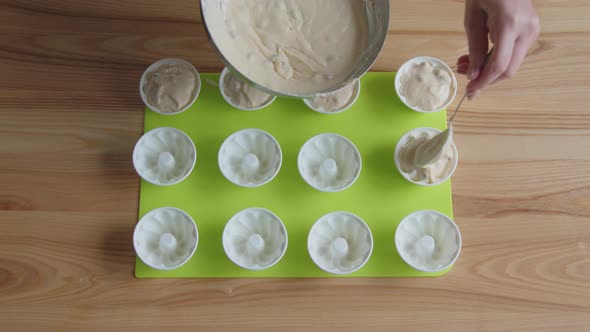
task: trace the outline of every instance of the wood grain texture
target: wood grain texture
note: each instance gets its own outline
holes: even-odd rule
[[[395,331],[590,331],[590,59],[590,2],[581,0],[535,0],[542,22],[542,33],[517,77],[486,90],[476,101],[467,103],[455,123],[456,138],[462,159],[453,182],[454,208],[464,239],[463,253],[451,274],[435,279],[381,279],[137,280],[133,278],[134,254],[130,237],[137,219],[138,181],[131,164],[131,151],[142,130],[143,114],[137,87],[142,70],[158,58],[173,56],[188,59],[204,72],[218,70],[223,66],[209,45],[200,22],[197,1],[111,0],[84,2],[72,0],[0,0],[0,250],[0,331],[132,330],[241,330],[264,331],[288,330]],[[391,33],[373,70],[394,70],[408,58],[418,55],[434,55],[451,63],[467,50],[462,25],[463,1],[451,0],[392,1]]]

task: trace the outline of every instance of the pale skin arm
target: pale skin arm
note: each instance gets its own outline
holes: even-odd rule
[[[466,74],[470,81],[467,87],[467,91],[470,98],[474,97],[483,89],[492,84],[515,75],[525,58],[529,49],[540,33],[540,22],[531,0],[465,0],[465,18],[464,23],[469,45],[469,55],[464,55],[458,59],[458,72]],[[488,42],[488,37],[494,48],[488,63],[484,67],[484,61],[488,52],[491,47]]]

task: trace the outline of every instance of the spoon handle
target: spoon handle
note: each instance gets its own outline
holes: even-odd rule
[[[451,126],[452,122],[454,119],[461,105],[467,96],[467,91],[463,96],[459,103],[455,109],[452,115],[449,120],[449,127]]]
[[[448,122],[448,123],[449,128],[452,124],[452,120],[453,121],[461,105],[467,96],[468,93],[466,92],[463,96],[459,103],[455,109],[453,113]],[[484,60],[483,66],[487,65],[495,49],[492,47],[489,51]]]

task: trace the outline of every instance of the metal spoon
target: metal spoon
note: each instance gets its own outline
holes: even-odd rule
[[[467,96],[467,91],[463,96],[456,108],[448,123],[448,128],[420,145],[416,150],[413,161],[414,165],[422,168],[432,164],[438,161],[443,153],[444,149],[452,140],[453,136],[452,123],[461,105]],[[485,58],[483,65],[484,66],[488,63],[494,51],[494,47],[492,47]]]
[[[422,168],[437,162],[440,158],[445,148],[453,139],[452,123],[461,105],[467,96],[467,91],[463,96],[450,119],[449,118],[448,128],[420,145],[416,150],[413,161],[414,165]]]

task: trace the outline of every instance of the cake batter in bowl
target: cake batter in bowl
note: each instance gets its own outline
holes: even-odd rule
[[[300,98],[309,97],[338,90],[367,72],[376,59],[382,48],[388,31],[390,10],[389,0],[316,0],[312,1],[292,0],[252,0],[246,1],[224,0],[201,0],[201,14],[212,45],[228,68],[241,79],[270,94]]]

